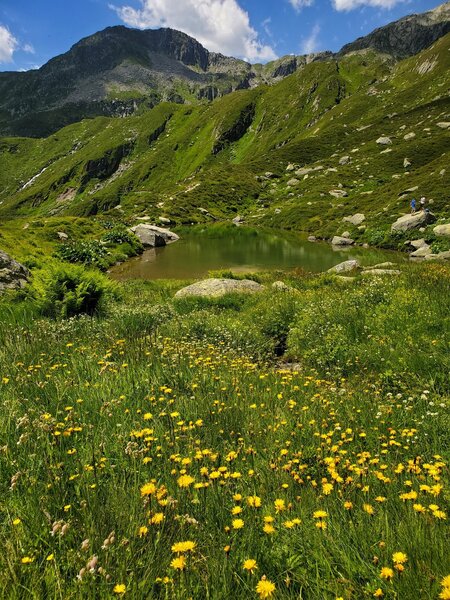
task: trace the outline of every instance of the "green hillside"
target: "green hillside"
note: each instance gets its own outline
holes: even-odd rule
[[[276,84],[233,93],[208,104],[189,106],[164,103],[133,117],[123,118],[94,118],[73,124],[44,139],[5,138],[0,141],[2,168],[0,175],[0,214],[3,218],[18,217],[88,216],[106,212],[124,218],[147,215],[152,219],[166,217],[178,224],[207,221],[206,211],[219,220],[243,214],[249,222],[305,230],[327,238],[340,232],[342,217],[361,211],[366,217],[364,229],[350,231],[357,240],[392,245],[388,232],[393,221],[408,209],[410,195],[425,195],[439,218],[449,217],[448,174],[450,135],[444,124],[450,120],[449,80],[450,64],[450,34],[417,56],[396,63],[392,58],[366,50],[328,61],[312,63]],[[375,141],[382,136],[389,136],[391,143],[383,146]],[[329,193],[338,189],[339,199]],[[411,166],[403,167],[406,158]]]

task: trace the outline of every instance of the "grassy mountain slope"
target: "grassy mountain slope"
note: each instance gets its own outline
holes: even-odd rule
[[[350,232],[361,239],[379,243],[392,222],[403,212],[407,212],[410,195],[401,193],[414,188],[413,195],[427,195],[439,217],[449,216],[448,189],[449,131],[436,124],[449,121],[450,34],[417,56],[396,63],[389,57],[369,50],[350,54],[337,60],[311,63],[275,85],[236,92],[206,105],[188,106],[164,103],[141,114],[122,119],[98,118],[73,124],[44,139],[5,138],[0,141],[2,168],[0,175],[0,214],[4,217],[27,216],[86,216],[115,209],[115,214],[129,217],[147,214],[153,219],[163,216],[181,224],[209,219],[198,208],[206,209],[217,218],[227,218],[239,212],[255,222],[307,230],[326,236],[338,233],[343,216],[365,212],[367,230]],[[296,167],[315,169],[308,173],[285,170],[290,162]],[[341,188],[346,197],[337,199],[328,192]],[[380,145],[376,140],[381,136],[389,136],[392,144]],[[338,163],[343,156],[349,156],[347,164]],[[412,164],[404,169],[404,158]]]

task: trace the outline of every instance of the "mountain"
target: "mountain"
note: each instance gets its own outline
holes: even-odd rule
[[[40,69],[23,73],[9,72],[0,73],[0,134],[42,136],[83,118],[101,115],[126,117],[140,109],[150,108],[162,101],[181,103],[195,103],[209,101],[239,89],[246,89],[275,80],[322,56],[292,57],[264,65],[251,65],[244,61],[210,52],[194,39],[183,33],[170,29],[148,30],[141,31],[119,26],[108,28],[80,41],[66,53],[51,60]]]
[[[426,195],[439,218],[450,217],[448,170],[450,162],[450,101],[449,97],[450,39],[449,33],[422,52],[401,62],[370,49],[310,63],[274,84],[236,91],[210,102],[190,105],[165,102],[126,118],[99,117],[76,122],[43,139],[13,137],[0,139],[0,220],[25,218],[28,224],[72,216],[85,217],[99,215],[129,220],[144,217],[156,223],[161,218],[180,224],[231,218],[241,213],[249,223],[304,230],[326,237],[348,230],[354,239],[372,244],[396,242],[389,233],[391,224],[408,209],[410,195]],[[363,212],[365,220],[361,228],[342,222],[342,218]]]
[[[244,61],[210,52],[194,39],[183,33],[169,29],[149,30],[136,30],[120,26],[108,28],[78,42],[66,53],[51,60],[40,69],[23,73],[0,72],[0,135],[46,136],[69,124],[88,117],[103,116],[123,117],[142,112],[162,102],[196,104],[213,100],[237,90],[251,89],[262,84],[273,84],[314,62],[335,59],[332,53],[328,52],[304,56],[286,56],[265,65],[252,65]],[[413,55],[427,47],[450,30],[450,2],[422,15],[412,15],[375,31],[371,34],[343,47],[338,56],[365,49],[373,49],[390,55],[397,59]]]
[[[368,35],[360,38],[342,48],[339,54],[344,54],[369,48],[391,55],[397,58],[404,58],[414,55],[428,47],[441,37],[450,32],[450,2],[447,2],[426,13],[409,15],[399,20],[377,29]]]

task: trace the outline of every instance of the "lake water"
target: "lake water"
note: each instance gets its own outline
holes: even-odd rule
[[[308,242],[305,236],[291,233],[255,230],[243,227],[234,227],[225,233],[216,236],[210,231],[201,231],[197,228],[191,232],[183,232],[180,240],[165,247],[146,250],[141,256],[134,258],[112,268],[110,274],[116,280],[139,279],[190,279],[203,277],[213,270],[231,270],[235,272],[251,272],[261,270],[289,270],[300,268],[312,272],[322,272],[344,260],[359,259],[363,265],[368,266],[387,261],[399,262],[404,259],[399,253],[359,248],[361,247],[337,250],[325,242]]]

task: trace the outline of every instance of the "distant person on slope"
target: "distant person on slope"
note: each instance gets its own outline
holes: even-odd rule
[[[421,210],[425,210],[425,208],[426,200],[424,196],[420,199]]]
[[[413,197],[410,204],[411,208],[411,214],[414,214],[416,211],[416,199],[414,198]]]

